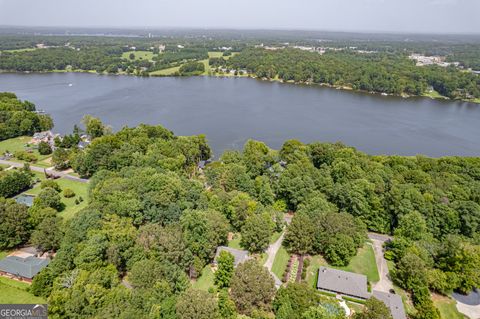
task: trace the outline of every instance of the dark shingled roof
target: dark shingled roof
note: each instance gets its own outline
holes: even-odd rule
[[[0,261],[0,271],[8,273],[13,275],[20,276],[26,278],[32,279],[38,272],[49,264],[49,260],[32,256],[25,258],[20,257],[16,256],[8,256],[1,260]]]
[[[393,319],[406,319],[406,315],[401,297],[398,295],[374,290],[373,292],[373,296],[378,299],[384,302],[387,307],[389,308],[392,315]]]
[[[363,299],[367,299],[371,296],[367,289],[367,276],[353,273],[334,269],[325,267],[320,267],[318,276],[317,287],[319,289],[333,292]]]

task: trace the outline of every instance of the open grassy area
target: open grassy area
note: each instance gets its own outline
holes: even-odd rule
[[[60,186],[62,190],[69,188],[75,192],[75,196],[71,198],[65,198],[61,192],[61,201],[65,204],[65,209],[58,214],[68,220],[73,217],[75,213],[87,206],[87,202],[88,184],[70,180],[63,178],[59,179],[55,180]],[[37,195],[41,192],[40,183],[38,183],[31,189],[24,192],[24,194]],[[80,197],[84,198],[82,202],[77,205],[75,204],[75,200]],[[42,180],[46,179],[45,178],[42,173],[35,174]]]
[[[25,146],[31,139],[31,137],[27,136],[20,136],[22,137],[17,137],[1,141],[0,144],[0,153],[2,154],[8,151],[11,153],[13,153],[17,151],[21,151],[25,150]]]
[[[28,284],[9,279],[8,278],[0,277],[0,304],[28,304],[47,303],[44,299],[35,296],[28,292],[27,290],[29,286]]]
[[[356,303],[348,301],[346,301],[347,306],[355,313],[362,313],[364,311],[365,307],[361,304]]]
[[[211,265],[207,265],[202,271],[201,275],[192,285],[193,288],[206,291],[211,287],[214,287],[214,274],[210,266]]]
[[[228,242],[228,247],[238,249],[242,249],[241,245],[240,247],[241,234],[239,233],[235,233],[232,240]]]
[[[447,98],[441,95],[441,94],[434,90],[431,90],[433,91],[423,93],[423,96],[433,98]]]
[[[223,56],[223,52],[208,52],[209,59],[210,58],[218,58]]]
[[[153,52],[149,51],[127,51],[122,54],[122,58],[125,59],[130,60],[130,54],[133,53],[135,57],[134,61],[135,60],[145,60],[149,61],[152,60],[154,56]]]
[[[348,266],[344,267],[338,267],[338,269],[366,275],[370,283],[374,283],[379,281],[379,276],[374,253],[372,246],[370,244],[366,244],[364,247],[360,248],[357,255],[353,258]]]
[[[10,252],[8,251],[0,251],[0,260],[6,257]]]
[[[165,69],[155,71],[151,72],[150,71],[150,75],[155,76],[166,76],[173,75],[174,73],[179,71],[180,67],[181,66],[175,66],[177,67],[173,67]]]
[[[272,267],[272,272],[280,279],[282,279],[290,257],[290,255],[282,245],[278,251],[275,257]]]
[[[27,145],[31,140],[32,138],[28,136],[20,136],[22,137],[17,137],[1,141],[0,142],[0,155],[3,155],[7,151],[13,154],[18,151],[24,151],[27,149]],[[51,157],[51,155],[43,155],[39,154],[38,150],[34,149],[32,153],[36,156],[38,160],[35,165],[43,167],[48,167],[52,166],[42,161]],[[22,162],[16,159],[14,157],[13,160],[17,162]]]
[[[342,267],[337,267],[329,265],[323,258],[322,256],[312,256],[310,264],[307,270],[307,275],[306,279],[308,284],[313,287],[314,287],[316,283],[317,273],[320,266],[327,266],[333,268],[356,273],[363,274],[367,276],[369,282],[374,283],[379,281],[379,277],[378,270],[376,265],[374,252],[372,246],[368,243],[358,251],[356,256],[352,258],[348,266]]]
[[[448,319],[462,319],[466,318],[464,315],[459,312],[458,311],[456,307],[456,301],[447,297],[435,295],[435,296],[431,297],[434,302],[435,307],[440,311],[441,317],[441,318]]]
[[[38,49],[36,48],[24,48],[22,49],[15,49],[7,50],[3,50],[3,52],[9,52],[14,53],[21,52],[34,51]]]

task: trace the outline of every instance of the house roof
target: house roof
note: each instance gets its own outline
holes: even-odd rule
[[[351,296],[363,299],[368,299],[370,295],[367,289],[367,276],[343,271],[325,267],[320,267],[318,277],[317,284],[317,288]]]
[[[49,260],[47,259],[31,256],[24,258],[16,256],[8,256],[1,260],[0,261],[0,271],[8,273],[30,279],[34,277],[38,272],[49,264]]]
[[[378,299],[384,302],[387,307],[389,308],[392,315],[393,319],[406,319],[406,316],[402,300],[400,296],[398,295],[374,290],[373,292],[373,296]]]
[[[234,265],[235,267],[239,264],[249,259],[249,256],[248,251],[236,249],[224,246],[219,246],[217,249],[216,254],[214,260],[215,263],[221,251],[226,251],[230,253],[234,256]]]

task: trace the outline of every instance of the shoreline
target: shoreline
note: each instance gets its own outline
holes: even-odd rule
[[[229,73],[225,74],[212,74],[190,75],[184,75],[186,76],[172,74],[164,75],[143,75],[123,73],[99,73],[94,70],[61,70],[39,71],[10,71],[0,70],[0,74],[38,74],[61,73],[82,73],[99,75],[118,76],[151,77],[186,77],[201,76],[222,78],[223,77],[228,78],[232,77],[237,78],[250,78],[270,82],[276,82],[284,84],[304,85],[311,86],[317,86],[359,93],[394,97],[400,97],[405,99],[410,98],[429,98],[433,100],[443,100],[455,102],[456,101],[476,104],[480,104],[480,98],[474,99],[453,99],[443,96],[433,96],[428,94],[428,92],[421,95],[393,94],[372,91],[358,90],[346,85],[333,85],[326,83],[300,82],[290,81],[286,81],[276,78],[271,79],[267,78],[260,78],[250,74],[242,75],[234,75]]]

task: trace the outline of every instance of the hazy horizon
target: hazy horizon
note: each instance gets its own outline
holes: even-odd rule
[[[334,3],[324,0],[301,0],[294,3],[280,0],[264,0],[260,3],[250,0],[228,3],[218,0],[209,0],[202,2],[190,0],[165,1],[137,0],[130,5],[118,6],[118,1],[108,0],[99,1],[87,0],[75,3],[58,0],[47,0],[39,2],[34,0],[0,0],[0,25],[7,27],[108,28],[117,29],[127,28],[138,29],[187,29],[286,30],[325,31],[371,33],[424,33],[447,34],[480,34],[480,20],[476,15],[480,10],[480,0],[425,0],[421,2],[413,0],[396,1],[384,0],[339,0]]]

